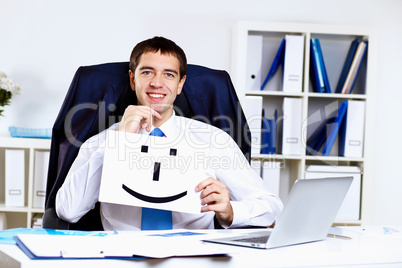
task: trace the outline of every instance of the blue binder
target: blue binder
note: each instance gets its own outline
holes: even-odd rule
[[[268,73],[261,87],[261,90],[263,90],[267,84],[275,74],[279,68],[279,66],[283,65],[284,63],[285,45],[286,43],[285,38],[283,38],[277,52],[275,57],[272,63]]]
[[[359,64],[358,70],[357,71],[356,76],[354,80],[350,90],[349,93],[350,94],[351,94],[353,90],[357,80],[359,74],[365,58],[368,48],[368,41],[367,43],[366,41],[367,45],[365,49],[360,63]]]
[[[275,154],[276,152],[277,130],[277,110],[275,110],[274,117],[275,118],[270,119],[266,118],[264,108],[263,110],[262,131],[262,143],[261,154]]]
[[[345,148],[345,144],[346,130],[347,118],[347,114],[344,119],[341,123],[340,125],[339,134],[338,149],[338,153],[340,156],[344,156]],[[347,100],[344,102],[348,102]]]
[[[345,102],[342,102],[339,108],[330,132],[328,136],[327,140],[324,146],[322,153],[323,156],[328,156],[332,148],[336,138],[337,137],[340,126],[345,116],[348,104],[348,101],[343,101]]]
[[[316,44],[313,38],[310,41],[311,44],[310,49],[310,63],[311,61],[310,76],[313,84],[313,88],[315,92],[321,93],[324,91],[324,87],[325,87],[321,70],[319,60],[320,62],[320,59]]]
[[[335,93],[342,93],[342,88],[344,84],[351,65],[359,42],[359,38],[356,38],[351,44],[346,58],[344,64],[336,89]]]
[[[321,47],[320,44],[319,39],[313,38],[310,40],[311,46],[311,62],[312,66],[310,70],[311,79],[313,83],[313,88],[316,92],[321,93],[331,93],[331,90],[327,73]]]
[[[324,83],[324,88],[326,93],[331,93],[331,89],[330,86],[328,76],[326,69],[323,55],[321,47],[319,40],[320,39],[316,39],[316,43],[319,54],[320,60],[320,69],[321,67]]]
[[[327,126],[333,123],[335,119],[336,111],[334,113],[330,115],[330,117],[323,121],[322,122],[318,128],[314,132],[307,141],[307,145],[306,154],[309,155],[315,155],[319,153],[319,151],[325,142],[327,138]]]

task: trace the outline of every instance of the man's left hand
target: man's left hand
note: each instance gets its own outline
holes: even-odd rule
[[[201,211],[202,212],[214,211],[218,220],[222,225],[229,226],[232,224],[233,218],[233,209],[231,205],[229,196],[229,192],[225,184],[211,177],[209,177],[203,181],[198,184],[195,190],[198,192],[202,191],[200,194],[201,202],[202,206]]]

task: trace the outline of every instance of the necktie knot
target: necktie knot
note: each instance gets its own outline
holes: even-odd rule
[[[150,133],[149,135],[152,136],[164,137],[165,136],[163,132],[158,128],[154,128]]]

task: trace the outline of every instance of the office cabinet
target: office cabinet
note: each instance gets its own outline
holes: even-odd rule
[[[362,173],[360,216],[358,220],[352,219],[335,222],[336,224],[356,225],[370,223],[370,199],[374,165],[373,161],[374,129],[374,99],[370,97],[376,89],[375,79],[376,75],[375,69],[377,56],[377,32],[370,28],[363,27],[292,23],[241,21],[233,28],[232,43],[232,57],[231,76],[241,102],[248,96],[261,96],[266,117],[271,118],[277,113],[277,125],[278,131],[277,150],[275,154],[265,154],[255,153],[251,155],[253,160],[281,162],[280,178],[281,182],[288,189],[280,189],[287,194],[296,179],[304,179],[306,168],[311,165],[352,166],[359,167]],[[325,157],[319,152],[312,154],[308,152],[308,140],[330,116],[335,114],[344,101],[363,103],[365,108],[362,117],[364,123],[359,126],[363,137],[361,141],[363,149],[361,155],[346,156],[338,149],[340,141],[338,135],[329,154]],[[303,39],[302,55],[298,57],[303,59],[300,69],[302,75],[300,90],[283,90],[285,65],[280,67],[277,72],[261,91],[261,87],[250,87],[250,80],[258,79],[257,84],[262,84],[274,60],[283,39],[287,40],[287,36],[296,36]],[[368,45],[353,90],[350,94],[334,93],[346,59],[351,43],[357,38],[364,40]],[[281,148],[284,143],[283,135],[288,135],[286,128],[284,134],[284,102],[289,99],[296,100],[302,105],[294,105],[301,117],[301,124],[293,123],[292,126],[297,126],[296,135],[300,138],[299,149],[290,154]],[[331,87],[332,93],[317,93],[313,86],[311,73],[313,66],[311,51],[311,38],[319,39],[329,83]],[[261,57],[261,61],[255,60],[257,54]],[[255,45],[256,40],[263,43]],[[282,199],[286,199],[286,195],[282,194]],[[260,75],[249,75],[255,73]]]
[[[22,227],[33,227],[35,222],[39,225],[44,211],[44,204],[35,204],[35,195],[40,195],[41,200],[44,200],[43,194],[43,190],[33,190],[38,188],[35,184],[36,181],[45,179],[47,173],[45,161],[48,161],[48,153],[50,150],[50,139],[12,138],[5,137],[0,139],[0,216],[1,223],[0,225],[8,229]],[[21,206],[7,206],[5,201],[7,194],[5,190],[6,180],[6,169],[18,169],[23,167],[24,184],[23,199]],[[8,164],[6,157],[10,155],[5,152],[22,152],[23,158],[9,159]],[[38,155],[46,155],[47,157],[38,157]],[[8,174],[13,174],[16,172],[11,172]],[[40,168],[44,170],[35,170]]]

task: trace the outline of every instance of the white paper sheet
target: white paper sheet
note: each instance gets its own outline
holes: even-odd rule
[[[192,213],[200,213],[201,208],[200,193],[195,192],[196,185],[207,177],[203,168],[205,156],[204,150],[199,148],[195,149],[187,143],[186,139],[172,140],[168,138],[112,131],[108,133],[106,141],[99,201],[118,204],[153,208]]]

